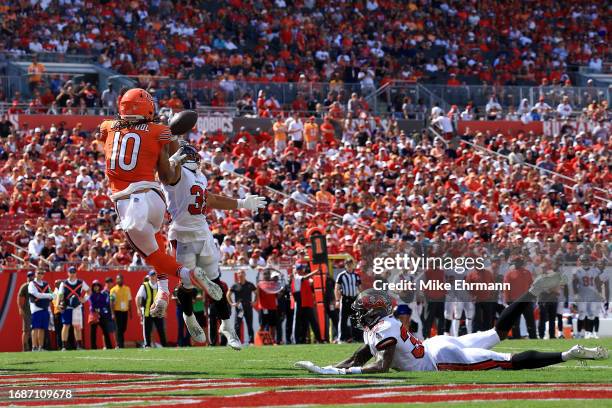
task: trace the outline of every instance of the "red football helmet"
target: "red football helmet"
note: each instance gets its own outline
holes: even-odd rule
[[[119,104],[119,114],[122,119],[144,119],[153,120],[155,113],[155,107],[153,98],[146,90],[139,88],[135,88],[127,91],[121,98]]]

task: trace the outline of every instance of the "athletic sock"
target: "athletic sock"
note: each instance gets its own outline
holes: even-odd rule
[[[516,354],[511,357],[512,369],[516,370],[525,369],[532,369],[544,367],[551,365],[558,364],[566,360],[563,359],[563,353],[557,352],[526,351]]]
[[[590,318],[585,318],[584,329],[588,332],[592,332],[593,330],[593,320],[589,319]]]
[[[529,292],[527,292],[520,297],[503,310],[495,326],[496,331],[503,334],[503,336],[500,334],[500,338],[505,338],[507,334],[514,324],[514,323],[524,311],[528,305],[536,300],[535,296]]]
[[[224,321],[229,319],[231,315],[231,307],[227,301],[226,294],[228,289],[226,284],[220,280],[220,276],[219,276],[211,281],[216,284],[221,288],[223,293],[222,297],[218,300],[214,302],[216,308],[219,315],[220,319]]]
[[[157,273],[161,291],[169,293],[168,284],[168,275],[176,274],[181,267],[172,256],[168,255],[161,247],[146,257],[145,258],[146,263],[154,267]],[[161,282],[165,280],[165,284]]]
[[[193,314],[193,307],[194,289],[187,289],[178,287],[180,288],[176,292],[176,297],[182,308],[183,312],[187,317]]]

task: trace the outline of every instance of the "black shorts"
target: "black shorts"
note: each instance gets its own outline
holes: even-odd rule
[[[262,309],[261,313],[262,315],[262,326],[275,327],[277,323],[278,317],[277,310],[268,310],[265,314]]]

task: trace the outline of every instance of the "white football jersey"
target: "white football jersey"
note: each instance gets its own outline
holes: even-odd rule
[[[575,272],[575,275],[578,281],[578,294],[584,294],[593,293],[593,291],[597,291],[596,280],[601,274],[601,270],[597,268],[593,267],[586,268],[582,267],[578,267]]]
[[[162,185],[171,218],[171,222],[168,236],[170,240],[176,240],[180,242],[188,242],[204,240],[208,241],[213,239],[205,216],[207,189],[207,179],[199,170],[197,173],[183,167],[181,167],[181,179],[174,185]]]
[[[392,316],[387,316],[379,321],[373,328],[364,330],[364,342],[368,345],[373,356],[377,359],[382,358],[382,351],[385,346],[395,342],[396,346],[391,368],[400,371],[433,371],[437,370],[436,364],[424,345],[397,319]]]

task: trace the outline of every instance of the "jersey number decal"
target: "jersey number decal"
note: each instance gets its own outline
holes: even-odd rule
[[[115,131],[113,138],[113,148],[110,163],[110,169],[115,171],[118,161],[119,168],[125,171],[131,171],[136,167],[137,163],[139,150],[141,142],[140,136],[136,133],[131,132],[121,136],[121,131]],[[126,162],[128,154],[128,148],[131,148],[131,153],[129,156],[129,162]]]
[[[192,185],[190,192],[192,196],[195,196],[195,203],[188,205],[188,210],[191,215],[198,215],[203,214],[206,207],[205,198],[205,191],[200,186],[196,185]]]
[[[420,340],[413,336],[403,324],[400,331],[401,339],[405,342],[409,340],[414,347],[412,351],[413,356],[418,359],[423,358],[425,353],[425,349]]]
[[[581,279],[583,279],[583,286],[587,287],[592,286],[594,286],[594,281],[593,277],[589,277],[585,276]]]

